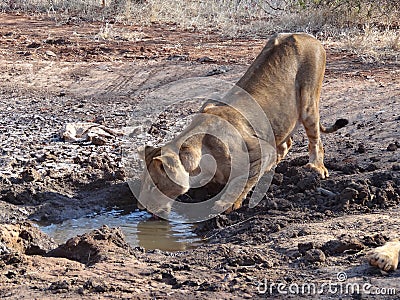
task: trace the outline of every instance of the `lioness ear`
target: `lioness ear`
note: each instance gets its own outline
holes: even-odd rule
[[[141,147],[137,149],[137,154],[138,152],[139,157],[145,161],[147,165],[150,163],[151,159],[159,154],[162,148],[150,146],[144,146],[146,147]]]
[[[140,158],[144,160],[144,159],[150,155],[150,153],[157,149],[158,148],[151,146],[149,146],[145,145],[147,146],[142,146],[137,149],[137,152]]]
[[[164,166],[168,165],[168,160],[166,156],[160,155],[162,156],[159,156],[153,157],[153,161],[157,161],[162,163]]]
[[[151,146],[145,146],[145,157],[152,156],[156,155],[154,154],[161,148]]]
[[[207,113],[208,110],[216,106],[214,103],[208,103],[204,105],[202,109],[202,112]]]
[[[137,154],[138,152],[139,158],[141,158],[143,161],[145,158],[145,147],[148,147],[146,146],[142,146],[137,149]]]

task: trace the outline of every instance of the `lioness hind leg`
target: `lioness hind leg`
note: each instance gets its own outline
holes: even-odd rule
[[[277,147],[277,163],[278,163],[286,156],[290,149],[292,145],[292,137],[288,137],[285,142],[278,146]]]
[[[318,172],[322,178],[330,177],[328,171],[324,165],[324,151],[322,142],[320,136],[320,125],[318,106],[319,93],[316,95],[302,95],[302,101],[304,104],[304,109],[301,115],[301,120],[305,128],[306,132],[309,142],[308,148],[309,152],[309,162],[306,166]]]
[[[370,265],[378,268],[385,271],[396,270],[398,266],[399,260],[400,245],[400,241],[395,241],[389,242],[382,246],[374,249],[370,251],[365,255]]]

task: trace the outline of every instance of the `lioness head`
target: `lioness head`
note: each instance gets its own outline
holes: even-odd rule
[[[189,190],[189,174],[185,169],[178,154],[166,146],[157,148],[150,146],[146,146],[143,152],[141,150],[141,155],[146,164],[146,169],[142,176],[142,182],[139,200],[140,204],[151,211],[156,212],[160,209],[165,211],[168,210],[167,205],[168,201],[170,201],[185,193]]]

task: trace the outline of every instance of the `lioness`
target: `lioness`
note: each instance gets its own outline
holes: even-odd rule
[[[274,163],[279,163],[288,152],[292,144],[292,134],[299,122],[304,125],[309,141],[309,162],[306,166],[319,173],[322,178],[330,176],[324,164],[324,151],[320,133],[331,133],[346,125],[349,121],[340,119],[331,127],[326,128],[320,124],[319,102],[326,61],[326,53],[320,42],[308,34],[297,33],[295,34],[278,34],[272,37],[241,79],[236,83],[236,87],[242,89],[252,96],[268,118],[274,133],[276,148]],[[214,136],[206,133],[191,135],[194,130],[198,132],[224,131],[224,121],[232,125],[241,135],[249,156],[250,172],[246,175],[247,181],[242,191],[234,197],[237,199],[225,208],[227,213],[242,206],[242,201],[259,179],[258,173],[271,170],[272,166],[261,166],[260,162],[261,150],[260,139],[246,117],[231,106],[226,104],[207,103],[201,110],[201,114],[195,117],[189,127],[176,138],[161,148],[145,147],[143,155],[147,168],[142,178],[142,184],[139,202],[146,205],[152,197],[157,197],[157,190],[172,199],[187,192],[192,186],[191,179],[200,172],[213,172],[213,178],[207,186],[224,186],[228,181],[232,165],[231,152],[242,146],[240,142],[233,137],[227,137],[228,142],[224,143]],[[200,162],[205,154],[213,155],[216,163],[216,169]],[[221,121],[214,121],[217,115]],[[241,102],[240,98],[231,101]],[[240,103],[245,107],[247,103]]]

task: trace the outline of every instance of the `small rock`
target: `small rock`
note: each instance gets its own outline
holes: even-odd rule
[[[263,269],[264,268],[270,268],[274,267],[274,262],[270,260],[268,260],[266,261],[262,264]]]
[[[107,142],[107,140],[105,138],[97,136],[92,136],[90,139],[92,144],[97,146],[101,146],[106,144]]]
[[[0,255],[7,254],[11,253],[10,252],[10,251],[4,244],[0,242]]]
[[[126,178],[126,174],[124,170],[116,170],[114,173],[115,180],[116,179],[121,180],[125,180]]]
[[[319,249],[309,249],[305,254],[305,258],[307,261],[312,263],[317,262],[324,262],[326,261],[326,257],[323,251]]]
[[[206,56],[199,58],[197,61],[201,63],[209,63],[216,62],[216,60],[207,56]]]
[[[340,199],[343,201],[349,201],[357,198],[358,194],[358,191],[352,188],[346,187],[340,194]]]
[[[206,281],[205,281],[199,285],[198,291],[207,291],[216,292],[221,290],[221,286],[219,284],[215,283],[210,283]]]
[[[271,229],[271,232],[278,232],[282,229],[281,228],[280,224],[273,224],[270,229]]]
[[[306,242],[304,243],[300,243],[298,244],[298,248],[299,252],[303,255],[305,255],[306,252],[314,248],[314,243],[312,242]]]
[[[51,153],[45,153],[44,156],[45,160],[56,161],[58,160],[58,157],[55,155]]]
[[[95,117],[93,122],[99,124],[104,125],[105,123],[105,117],[102,115],[97,116]]]
[[[382,246],[390,239],[388,237],[383,235],[380,233],[379,233],[372,236],[365,236],[363,239],[363,245],[365,245],[365,247],[369,247],[374,248]]]
[[[53,179],[58,179],[63,177],[64,176],[63,173],[57,170],[53,169],[48,169],[47,172],[46,176],[47,176]]]
[[[306,177],[301,179],[297,182],[297,188],[300,189],[301,192],[303,192],[307,190],[313,190],[318,186],[319,182],[319,177],[314,173],[310,173],[309,176]]]
[[[66,292],[70,289],[70,285],[67,281],[63,280],[64,281],[58,281],[51,283],[50,287],[48,289],[54,292],[59,292],[63,291]]]
[[[358,146],[358,147],[355,151],[356,153],[360,153],[361,154],[366,152],[366,148],[365,148],[364,144],[360,143]]]
[[[283,174],[279,173],[276,173],[273,175],[272,184],[278,185],[278,186],[282,184],[283,180],[283,176],[284,178]]]
[[[93,156],[89,157],[88,161],[89,165],[96,169],[102,169],[104,168],[104,164],[101,158],[96,156]]]
[[[41,163],[45,161],[46,159],[45,155],[43,155],[37,154],[36,157],[36,161],[39,163]]]
[[[298,236],[303,236],[310,235],[312,233],[310,229],[308,228],[304,228],[302,229],[298,232]]]
[[[4,275],[9,279],[11,279],[17,276],[17,273],[15,271],[11,270],[10,270]]]
[[[54,57],[57,57],[57,55],[52,51],[49,50],[44,53],[48,56]]]
[[[397,146],[395,143],[390,143],[387,148],[387,151],[396,151],[398,147]]]
[[[295,250],[293,251],[291,251],[286,254],[291,258],[294,259],[301,258],[299,257],[303,256],[299,251]]]
[[[24,170],[21,174],[22,180],[26,182],[39,181],[41,181],[42,177],[40,173],[36,170],[32,168],[28,168],[30,169]]]
[[[185,61],[189,60],[189,56],[188,54],[180,55],[176,54],[173,54],[168,56],[167,60],[176,61]]]
[[[329,255],[333,255],[340,254],[345,252],[349,252],[356,253],[364,249],[365,245],[359,240],[357,238],[344,236],[346,237],[343,237],[339,240],[331,240],[327,242],[322,246],[322,250]]]
[[[146,249],[140,246],[137,246],[133,248],[133,250],[141,253],[145,253],[146,251]]]
[[[42,44],[37,42],[33,42],[26,47],[28,48],[39,48],[41,45]]]
[[[370,172],[375,171],[378,169],[379,169],[377,165],[372,163],[370,164],[366,167],[366,170]]]
[[[212,76],[222,74],[227,72],[231,69],[225,66],[221,66],[221,67],[214,69],[210,71],[205,75],[208,76]]]

